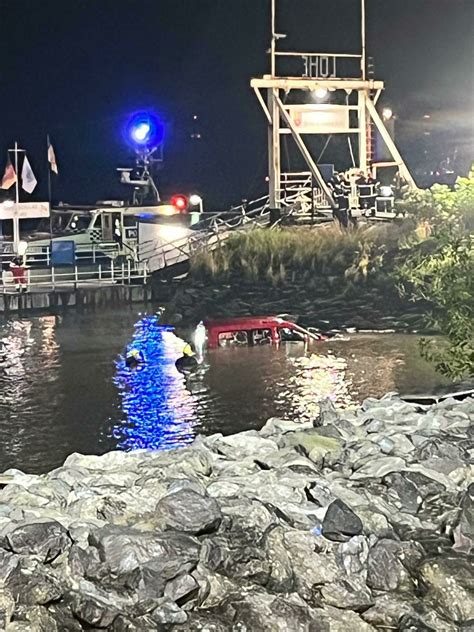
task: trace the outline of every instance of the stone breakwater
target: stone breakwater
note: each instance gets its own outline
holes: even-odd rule
[[[431,408],[406,404],[393,394],[378,400],[366,400],[358,411],[337,411],[326,401],[314,421],[305,425],[271,418],[262,429],[229,436],[199,437],[192,446],[171,452],[108,453],[102,456],[71,455],[62,467],[39,477],[11,470],[0,476],[0,628],[9,632],[107,630],[118,632],[176,630],[299,632],[442,631],[473,630],[474,487],[472,477],[474,400],[448,400]]]

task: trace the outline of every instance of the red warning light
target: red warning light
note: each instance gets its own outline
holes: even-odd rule
[[[182,212],[186,210],[188,206],[188,200],[186,196],[182,195],[174,195],[171,200],[171,204],[180,212]]]

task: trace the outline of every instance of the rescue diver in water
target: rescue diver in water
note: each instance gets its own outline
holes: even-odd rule
[[[144,363],[145,359],[141,351],[137,349],[133,349],[128,351],[126,355],[125,362],[126,366],[131,369],[136,369]]]
[[[198,369],[199,363],[189,343],[183,348],[183,356],[177,359],[175,363],[176,369],[182,374],[187,377],[194,373]]]

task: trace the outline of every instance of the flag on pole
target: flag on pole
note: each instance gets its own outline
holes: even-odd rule
[[[55,154],[54,149],[52,145],[49,140],[49,136],[48,138],[48,160],[50,164],[50,169],[56,174],[58,174],[58,168]]]
[[[0,187],[2,189],[9,189],[17,180],[17,176],[13,166],[10,159],[9,154],[8,156],[7,163]]]
[[[33,172],[30,164],[26,155],[25,155],[23,163],[21,178],[22,176],[22,187],[27,193],[31,194],[35,188],[37,184],[37,180]]]

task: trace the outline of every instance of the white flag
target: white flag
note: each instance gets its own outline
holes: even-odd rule
[[[21,178],[22,176],[22,187],[26,192],[31,194],[37,185],[37,181],[30,164],[25,154],[25,157],[23,163]]]
[[[48,160],[50,164],[51,171],[52,171],[56,174],[58,174],[58,168],[55,155],[54,149],[52,145],[49,141],[49,138],[48,141]]]

